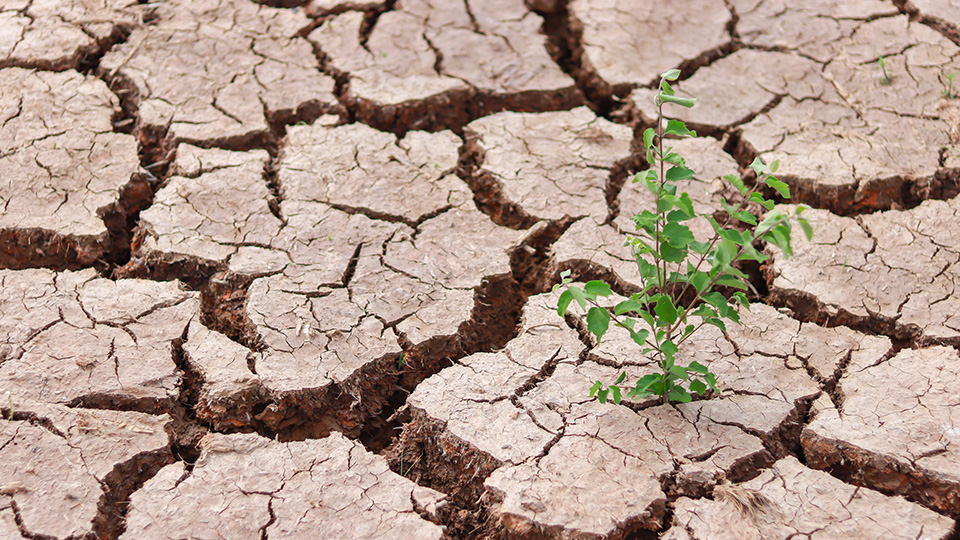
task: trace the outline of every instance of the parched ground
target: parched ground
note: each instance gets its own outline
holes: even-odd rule
[[[960,8],[945,0],[681,0],[159,0],[0,0],[0,538],[18,540],[411,539],[848,540],[960,538],[960,116]],[[587,395],[593,381],[648,374],[654,365],[616,328],[598,345],[578,315],[558,316],[552,286],[567,269],[576,280],[606,279],[621,296],[639,290],[641,278],[623,243],[632,229],[631,216],[654,202],[629,180],[645,166],[640,135],[657,116],[652,101],[659,72],[681,68],[678,90],[700,98],[694,110],[671,110],[704,137],[675,143],[697,174],[685,186],[699,212],[710,212],[732,194],[718,178],[746,170],[753,158],[778,159],[794,197],[783,204],[809,204],[814,240],[795,239],[795,256],[748,268],[754,304],[726,333],[708,326],[680,350],[681,359],[707,364],[719,377],[718,391],[686,405],[663,406],[650,399],[603,405]]]

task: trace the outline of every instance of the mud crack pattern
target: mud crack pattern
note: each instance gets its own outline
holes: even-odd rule
[[[7,0],[0,10],[0,537],[16,539],[538,538],[703,540],[729,538],[957,538],[960,503],[958,307],[960,112],[951,75],[960,70],[960,12],[947,1],[567,0],[237,0],[93,1]],[[699,107],[675,113],[705,137],[674,144],[696,173],[685,187],[699,212],[709,212],[734,195],[718,178],[746,169],[753,158],[779,159],[795,203],[809,204],[816,237],[795,242],[796,255],[749,268],[756,302],[727,333],[711,327],[690,340],[680,359],[708,364],[721,383],[709,398],[673,407],[642,399],[604,406],[587,396],[592,382],[647,374],[655,361],[637,353],[628,335],[614,329],[598,345],[577,316],[559,317],[551,287],[565,270],[578,280],[607,279],[620,296],[641,288],[636,264],[623,249],[633,214],[655,203],[629,179],[645,167],[638,135],[656,118],[651,100],[660,71],[681,68],[678,91],[700,97]],[[705,221],[692,227],[699,238],[711,233]]]

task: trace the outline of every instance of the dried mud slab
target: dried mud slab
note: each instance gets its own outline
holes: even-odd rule
[[[612,382],[623,369],[631,381],[652,370],[652,361],[639,355],[626,333],[612,329],[600,346],[585,347],[576,331],[554,312],[555,294],[532,297],[525,308],[519,335],[500,352],[474,354],[421,383],[407,401],[413,421],[405,427],[400,451],[412,453],[426,445],[429,474],[480,475],[492,503],[492,512],[510,534],[565,538],[622,535],[639,528],[656,529],[661,526],[668,498],[680,494],[698,495],[724,479],[736,479],[786,453],[799,440],[800,418],[812,399],[821,394],[820,380],[830,380],[852,356],[875,362],[889,350],[889,340],[861,335],[847,329],[829,329],[801,323],[761,304],[743,315],[744,326],[730,331],[728,338],[718,331],[704,330],[681,354],[679,362],[695,360],[709,365],[721,381],[717,397],[675,407],[656,406],[649,400],[628,406],[601,405],[587,395],[594,380]],[[458,472],[441,470],[460,459],[470,462]],[[456,493],[471,488],[462,480],[449,482]]]
[[[726,29],[732,15],[722,0],[702,0],[692,3],[675,3],[657,4],[639,0],[573,0],[568,7],[571,18],[571,27],[575,34],[580,34],[584,68],[596,74],[601,83],[612,86],[643,85],[656,80],[660,73],[706,54],[714,53],[732,40]]]
[[[98,55],[142,22],[144,11],[137,3],[126,0],[96,0],[92,1],[72,0],[12,0],[4,3],[0,10],[0,68],[13,66],[57,71],[80,68],[82,63],[89,58]]]
[[[359,125],[332,127],[319,124],[291,127],[281,158],[277,177],[282,201],[278,209],[286,224],[268,245],[242,247],[230,262],[230,271],[274,273],[255,280],[249,290],[246,311],[258,348],[254,370],[273,401],[257,418],[275,432],[310,422],[309,433],[318,437],[335,428],[354,435],[367,415],[378,411],[400,376],[401,343],[413,355],[426,355],[422,364],[409,359],[406,369],[438,369],[431,364],[457,352],[464,326],[473,322],[476,291],[493,279],[507,279],[511,273],[510,254],[528,233],[497,226],[476,209],[467,186],[451,174],[457,159],[457,139],[450,133],[409,132],[403,139]]]
[[[826,63],[833,59],[842,48],[843,38],[849,38],[863,23],[883,16],[897,14],[896,8],[889,3],[876,0],[855,0],[851,1],[821,0],[799,3],[793,3],[786,0],[731,0],[730,5],[738,12],[737,31],[743,43],[763,48],[794,52],[818,62]]]
[[[450,131],[435,133],[410,131],[400,140],[394,135],[360,124],[351,124],[323,129],[297,126],[290,128],[278,175],[283,199],[319,202],[353,213],[361,213],[377,219],[403,223],[411,226],[465,202],[472,195],[452,171],[457,166],[458,150],[462,141]]]
[[[537,220],[557,220],[567,217],[581,217],[588,215],[598,222],[606,220],[611,212],[607,202],[608,184],[622,179],[631,164],[632,129],[597,117],[585,106],[568,111],[530,114],[503,112],[474,121],[464,128],[468,141],[467,152],[475,155],[481,169],[473,172],[470,182],[484,203],[506,215],[495,216],[502,220],[519,219],[528,224]]]
[[[552,253],[558,271],[570,269],[584,276],[601,276],[612,281],[624,291],[640,290],[642,281],[629,247],[623,244],[636,229],[631,219],[633,215],[656,206],[655,197],[640,183],[633,183],[629,176],[612,205],[617,212],[612,223],[606,223],[607,216],[591,215],[579,220],[568,228],[552,247]],[[721,177],[737,173],[737,164],[723,149],[723,143],[708,137],[671,141],[670,146],[687,160],[687,166],[696,172],[694,178],[678,184],[678,189],[688,192],[698,213],[709,213],[718,208],[725,193]],[[699,219],[689,222],[692,232],[701,240],[709,237],[713,230],[706,220]]]
[[[200,315],[199,295],[184,290],[175,282],[163,283],[139,280],[112,281],[98,277],[93,270],[59,273],[38,269],[17,271],[0,271],[0,280],[4,294],[0,301],[0,384],[12,394],[14,400],[27,399],[50,403],[122,406],[153,410],[176,399],[179,378],[174,354],[190,321]]]
[[[806,468],[791,455],[779,461],[756,478],[743,484],[718,486],[714,491],[714,500],[680,498],[676,501],[672,527],[661,537],[665,540],[783,540],[800,536],[812,539],[912,539],[921,538],[944,540],[950,537],[953,520],[897,497],[889,497],[873,491],[846,484],[824,473]]]
[[[173,461],[165,428],[170,418],[165,415],[154,416],[135,412],[77,409],[39,403],[17,397],[12,399],[12,408],[4,398],[3,414],[0,418],[0,533],[7,523],[5,507],[12,509],[23,531],[6,537],[78,538],[91,533],[100,503],[109,502],[112,490],[122,490],[137,482],[142,481],[157,468]]]
[[[788,96],[796,102],[818,98],[825,92],[823,79],[821,75],[822,65],[796,54],[748,49],[741,49],[698,70],[692,76],[676,85],[681,95],[688,94],[697,98],[696,106],[689,109],[677,106],[666,105],[663,112],[666,116],[683,120],[692,129],[705,133],[718,133],[718,128],[728,129],[753,119],[758,114],[775,106]],[[656,119],[655,99],[657,92],[653,89],[637,89],[630,97],[647,118]]]
[[[167,265],[184,258],[197,258],[227,266],[231,257],[244,247],[269,245],[279,233],[282,223],[271,211],[269,205],[270,193],[263,173],[269,159],[267,151],[234,152],[216,149],[206,150],[182,143],[178,148],[174,174],[156,194],[152,205],[140,214],[137,257],[149,260],[163,260]],[[264,264],[262,271],[272,270],[269,264]]]
[[[379,17],[369,34],[362,33],[364,14],[350,10],[323,24],[308,36],[325,55],[329,67],[350,77],[346,100],[360,120],[385,129],[427,129],[431,126],[456,127],[485,111],[506,108],[535,111],[567,108],[581,100],[572,79],[565,75],[546,52],[546,38],[538,32],[544,20],[524,7],[522,0],[499,0],[475,3],[449,2],[440,7],[426,0],[403,0]]]
[[[904,349],[888,360],[879,363],[854,361],[840,380],[843,401],[835,407],[825,404],[817,409],[812,422],[803,431],[802,444],[810,466],[828,470],[844,479],[889,493],[901,494],[924,505],[955,517],[960,513],[960,477],[957,473],[960,456],[954,443],[960,435],[957,425],[960,420],[954,389],[960,376],[960,359],[955,349],[940,346],[924,349]]]
[[[126,530],[121,539],[154,540],[187,537],[201,539],[238,538],[387,538],[440,539],[443,535],[440,527],[422,518],[420,512],[432,516],[444,502],[443,494],[419,486],[390,471],[384,459],[368,452],[359,444],[336,434],[321,440],[281,443],[252,434],[210,434],[201,439],[201,455],[192,470],[187,470],[181,461],[164,468],[141,489],[132,495]]]
[[[957,275],[956,264],[960,258],[956,248],[960,239],[954,225],[960,202],[954,199],[948,201],[926,201],[912,210],[880,212],[852,219],[817,210],[809,211],[816,233],[812,243],[803,238],[796,238],[796,255],[786,260],[776,253],[768,277],[772,293],[777,300],[813,317],[826,317],[863,325],[888,325],[890,331],[910,337],[953,343],[960,341],[960,320],[956,316],[958,305],[954,292]]]
[[[808,76],[799,84],[790,84],[779,104],[742,127],[741,152],[760,155],[765,161],[781,160],[780,177],[792,185],[795,200],[846,214],[860,211],[893,208],[936,193],[941,188],[938,173],[941,149],[957,142],[949,105],[941,99],[944,89],[940,74],[950,69],[960,49],[932,29],[902,17],[882,18],[859,25],[851,34],[832,45],[837,51],[823,67],[821,83]],[[717,93],[733,103],[749,97],[741,88],[752,89],[752,85],[736,85],[735,80]],[[876,60],[883,55],[891,78],[888,84]]]
[[[262,143],[269,133],[269,124],[300,119],[311,120],[335,104],[333,93],[334,81],[321,73],[310,44],[297,34],[311,22],[303,13],[261,6],[245,0],[183,0],[158,4],[152,24],[136,29],[125,43],[111,50],[101,61],[100,69],[109,79],[118,76],[137,104],[140,127],[154,133],[166,133],[172,142],[202,142],[208,145],[235,147]]]
[[[10,68],[0,70],[0,77],[4,82],[0,90],[0,169],[4,170],[0,183],[0,267],[17,268],[39,265],[79,267],[92,265],[112,245],[106,221],[125,213],[119,205],[121,190],[140,172],[136,138],[112,132],[111,118],[120,110],[118,100],[102,81],[71,71],[56,73]]]

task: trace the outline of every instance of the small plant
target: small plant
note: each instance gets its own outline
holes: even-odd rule
[[[892,82],[892,71],[888,71],[886,62],[884,56],[881,55],[876,61],[880,68],[881,68],[882,74],[880,81],[884,85],[890,85]]]
[[[723,200],[722,209],[726,216],[720,223],[709,213],[698,215],[688,194],[678,190],[676,182],[693,179],[694,172],[686,166],[685,160],[666,144],[668,138],[697,137],[683,122],[670,119],[664,126],[663,106],[671,103],[689,108],[695,104],[695,98],[677,97],[670,83],[680,77],[679,69],[662,73],[657,98],[657,127],[647,129],[642,136],[649,169],[633,178],[656,196],[654,211],[644,210],[632,218],[637,232],[624,244],[630,246],[642,279],[642,290],[610,308],[600,305],[598,298],[612,296],[611,286],[602,281],[589,281],[582,288],[572,284],[569,270],[561,273],[561,281],[553,290],[561,289],[557,311],[562,317],[574,300],[586,313],[588,330],[600,341],[612,323],[626,330],[644,355],[653,354],[659,364],[659,371],[643,376],[627,392],[628,397],[637,398],[656,395],[664,402],[690,402],[694,393],[702,395],[716,387],[716,376],[704,365],[695,361],[686,366],[676,364],[676,355],[682,344],[706,323],[726,331],[724,320],[740,322],[736,304],[749,308],[747,275],[734,266],[739,261],[764,261],[768,258],[755,247],[756,242],[766,242],[778,247],[787,257],[791,255],[791,219],[760,192],[762,186],[768,186],[786,200],[790,198],[788,185],[771,175],[779,168],[776,160],[766,167],[758,158],[749,166],[758,177],[749,187],[739,176],[729,175],[723,178],[736,189],[741,198],[735,205]],[[599,380],[590,388],[590,395],[605,403],[609,397],[617,404],[622,398],[623,371],[613,384],[606,385]],[[685,221],[707,219],[715,232],[706,242],[697,241]],[[809,239],[813,230],[801,214],[805,207],[799,206],[794,217]],[[760,218],[749,211],[752,202],[767,214]],[[721,290],[733,291],[726,297]]]
[[[955,78],[957,74],[956,72],[948,72],[944,71],[941,78],[946,79],[946,87],[943,94],[943,97],[949,99],[954,99],[958,96],[954,92],[953,87],[953,83]]]
[[[405,357],[405,352],[401,352],[397,360],[397,364],[398,370],[402,370],[404,365]]]

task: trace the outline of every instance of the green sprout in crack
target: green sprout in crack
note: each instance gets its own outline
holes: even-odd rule
[[[953,86],[954,80],[957,74],[956,72],[950,72],[944,71],[941,78],[946,79],[946,86],[943,93],[943,97],[949,99],[955,99],[958,95],[954,93]]]
[[[892,70],[888,70],[887,62],[882,54],[876,61],[880,68],[881,68],[882,74],[880,81],[882,85],[890,85],[892,82]]]

